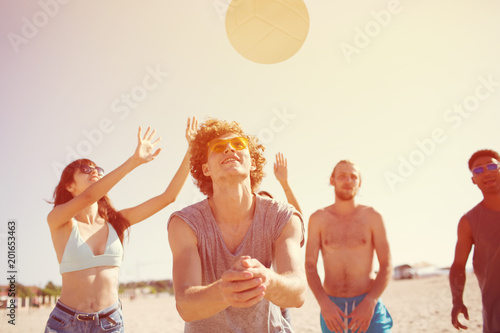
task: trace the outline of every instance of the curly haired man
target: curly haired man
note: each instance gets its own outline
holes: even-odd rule
[[[206,199],[172,214],[168,223],[169,241],[173,256],[173,278],[177,309],[185,323],[185,332],[293,332],[291,326],[281,314],[280,307],[299,307],[303,305],[306,282],[300,250],[300,243],[304,236],[302,230],[302,216],[291,206],[255,194],[263,176],[264,148],[255,137],[246,135],[238,123],[211,119],[201,126],[191,147],[191,173],[201,192],[207,195]]]

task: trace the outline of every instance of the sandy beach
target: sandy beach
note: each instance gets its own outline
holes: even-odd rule
[[[429,332],[433,333],[450,332],[458,332],[452,326],[450,321],[451,299],[448,283],[447,276],[436,276],[419,279],[391,281],[382,298],[393,318],[394,322],[393,333]],[[126,332],[160,332],[179,333],[183,332],[184,323],[177,313],[173,296],[167,294],[139,296],[134,300],[122,299]],[[5,310],[0,310],[0,333],[28,333],[43,332],[51,308],[42,308],[38,309],[21,309],[16,315],[16,326],[7,323],[8,318]],[[313,333],[320,332],[319,321],[319,308],[312,293],[308,290],[303,308],[291,310],[292,322],[295,332],[300,333]],[[481,297],[476,278],[472,273],[467,276],[467,282],[464,300],[469,309],[470,321],[466,323],[470,329],[466,332],[477,333],[482,332]]]

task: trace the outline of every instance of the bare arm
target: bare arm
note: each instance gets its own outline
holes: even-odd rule
[[[306,246],[306,254],[305,263],[306,275],[309,286],[319,303],[330,301],[322,285],[322,283],[317,270],[317,265],[321,243],[321,234],[317,219],[317,212],[310,217],[308,228],[308,236]]]
[[[131,157],[120,166],[87,188],[83,192],[66,203],[56,206],[48,215],[47,219],[50,229],[58,229],[66,223],[80,211],[96,202],[109,192],[123,177],[138,166],[153,160],[159,153],[162,149],[157,149],[153,154],[153,149],[160,139],[153,142],[151,140],[155,133],[155,131],[149,134],[150,128],[148,128],[142,139],[141,136],[141,129],[139,126],[138,137],[138,145],[132,157]]]
[[[321,313],[327,326],[331,331],[340,332],[344,332],[344,314],[330,299],[323,286],[317,270],[317,265],[319,253],[321,246],[321,229],[320,224],[321,220],[320,213],[316,212],[310,218],[308,228],[308,237],[306,247],[306,255],[305,264],[307,280],[310,288],[315,296],[321,309]]]
[[[173,254],[173,279],[177,310],[184,321],[193,321],[208,318],[231,306],[240,307],[250,307],[264,298],[264,289],[261,285],[262,281],[259,277],[255,279],[251,273],[239,271],[234,268],[227,271],[220,280],[216,281],[203,287],[202,282],[201,260],[198,253],[196,236],[190,227],[179,217],[174,217],[170,222],[168,230],[169,243]],[[234,264],[237,266],[241,265],[241,259]]]
[[[247,268],[256,276],[262,278],[266,289],[265,294],[265,298],[271,302],[283,308],[290,307],[301,307],[304,302],[304,294],[306,287],[306,283],[300,251],[300,242],[302,238],[302,229],[301,222],[298,216],[294,215],[283,229],[275,244],[275,259],[276,271],[267,268],[254,259],[243,262],[243,266]]]
[[[274,164],[274,172],[275,176],[280,183],[286,195],[288,203],[290,203],[298,211],[302,214],[302,212],[297,200],[288,182],[288,176],[287,161],[284,157],[282,153],[278,153],[276,156],[276,161]]]
[[[166,190],[161,194],[137,206],[119,211],[128,221],[132,225],[142,221],[153,215],[170,204],[175,201],[181,190],[189,174],[190,153],[189,148],[178,170],[172,179]],[[192,121],[188,118],[187,128],[186,129],[186,138],[189,145],[193,140],[197,130],[198,122],[194,116]]]
[[[379,270],[372,288],[368,293],[366,297],[378,300],[387,286],[392,276],[392,261],[390,251],[390,247],[388,241],[384,224],[381,216],[377,212],[376,214],[374,224],[373,233],[374,247],[379,263]]]
[[[223,298],[220,289],[220,280],[208,286],[201,286],[202,279],[201,262],[197,248],[197,240],[195,234],[187,224],[179,217],[174,217],[170,222],[168,228],[168,233],[169,243],[173,257],[173,283],[175,294],[177,310],[184,321],[189,321],[207,318],[225,309],[228,305]]]
[[[458,329],[467,329],[467,326],[465,326],[458,321],[458,316],[461,312],[467,320],[469,319],[467,307],[463,304],[463,296],[466,278],[465,266],[473,244],[473,239],[469,223],[466,217],[462,217],[458,226],[458,235],[455,253],[454,261],[450,269],[449,279],[453,302],[453,306],[451,315],[453,326]]]
[[[374,282],[372,287],[365,297],[349,316],[351,319],[350,327],[354,332],[359,328],[361,332],[365,332],[369,327],[378,300],[387,286],[392,275],[392,263],[389,244],[387,239],[386,232],[382,217],[376,211],[372,217],[372,234],[375,252],[376,252],[379,263],[379,271]]]

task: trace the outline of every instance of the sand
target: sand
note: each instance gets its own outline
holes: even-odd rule
[[[457,332],[450,323],[451,297],[446,275],[409,280],[391,281],[382,298],[393,318],[394,322],[393,333],[432,332],[430,333]],[[134,300],[122,299],[126,331],[130,333],[141,332],[160,332],[179,333],[183,332],[184,323],[176,312],[174,297],[166,294],[140,296]],[[7,323],[8,318],[4,309],[0,310],[0,333],[20,333],[43,332],[51,308],[42,308],[38,309],[20,309],[16,315],[16,326]],[[302,309],[291,309],[292,324],[296,333],[320,332],[319,323],[319,307],[312,293],[308,291],[306,295],[306,301]],[[471,320],[467,324],[471,333],[481,332],[482,323],[481,310],[481,297],[475,276],[471,273],[467,279],[466,291],[464,297],[465,303],[468,307]]]

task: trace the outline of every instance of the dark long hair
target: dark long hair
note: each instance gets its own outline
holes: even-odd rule
[[[73,195],[66,189],[74,180],[74,174],[79,165],[85,165],[95,167],[96,165],[93,161],[86,159],[81,159],[71,162],[63,171],[60,180],[54,191],[53,200],[54,207],[65,203],[73,199]],[[113,227],[117,233],[122,244],[123,244],[124,234],[126,230],[129,234],[130,223],[115,209],[107,195],[98,200],[98,215],[109,222]]]

